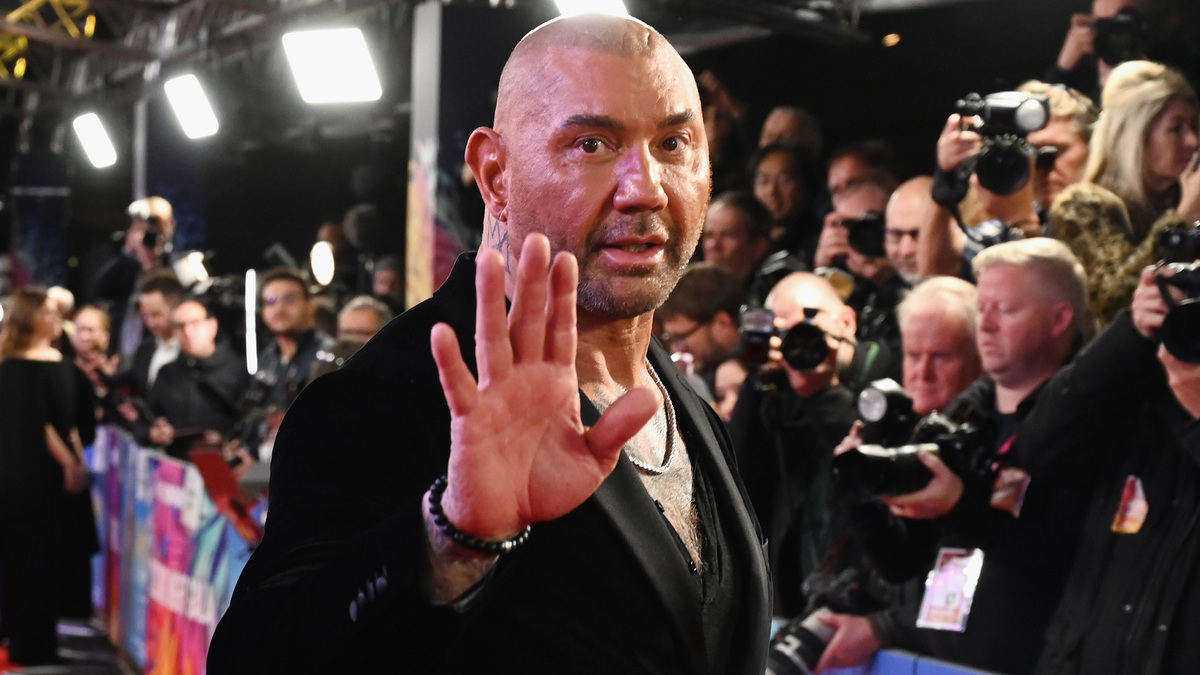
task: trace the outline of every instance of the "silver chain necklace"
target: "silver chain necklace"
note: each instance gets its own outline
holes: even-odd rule
[[[651,465],[642,460],[637,458],[626,449],[626,455],[635,466],[645,472],[652,475],[662,475],[668,470],[673,460],[675,441],[676,417],[672,401],[664,385],[647,357],[646,362],[647,369],[663,398],[667,424],[666,437],[666,448],[662,464],[658,466]]]

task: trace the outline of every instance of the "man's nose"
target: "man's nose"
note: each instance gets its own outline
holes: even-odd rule
[[[618,184],[615,200],[615,207],[622,212],[658,211],[666,207],[667,199],[661,180],[661,165],[653,156],[648,146],[641,145],[626,152],[617,165]]]
[[[920,364],[919,371],[923,380],[926,381],[931,381],[935,380],[936,372],[934,368],[934,362],[932,358],[926,357],[922,357]]]

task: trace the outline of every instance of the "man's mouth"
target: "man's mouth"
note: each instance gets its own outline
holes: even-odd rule
[[[632,253],[643,253],[657,245],[644,243],[642,244],[636,244],[614,245],[610,247],[615,248]]]

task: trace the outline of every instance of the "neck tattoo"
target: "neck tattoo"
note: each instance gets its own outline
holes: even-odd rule
[[[646,362],[646,368],[663,398],[666,418],[666,448],[661,465],[656,466],[648,463],[636,457],[626,449],[626,454],[630,461],[639,469],[646,473],[653,475],[662,475],[670,468],[674,455],[676,424],[676,416],[672,401],[664,385],[647,357]]]

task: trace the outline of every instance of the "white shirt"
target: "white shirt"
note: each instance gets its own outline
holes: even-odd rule
[[[155,336],[156,348],[150,361],[147,378],[147,391],[152,387],[156,379],[157,374],[162,366],[177,359],[181,352],[179,343],[177,339],[173,337],[168,340],[161,340]]]

